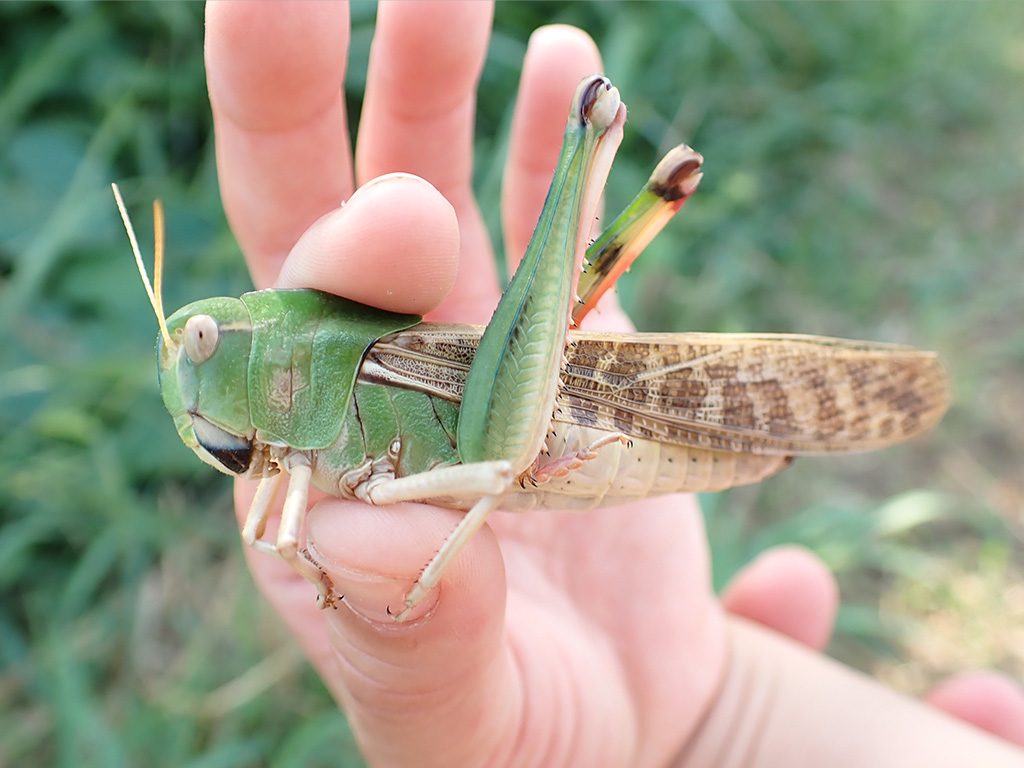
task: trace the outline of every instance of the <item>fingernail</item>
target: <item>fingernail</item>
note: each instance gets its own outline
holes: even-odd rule
[[[396,617],[402,610],[406,609],[406,596],[412,586],[411,582],[374,575],[349,573],[337,574],[332,573],[331,577],[339,594],[343,596],[342,601],[350,610],[372,622],[384,624],[397,624]],[[431,592],[402,623],[407,624],[427,614],[434,606],[436,599]]]
[[[433,185],[424,179],[416,175],[404,172],[392,172],[374,178],[365,183],[357,189],[349,199],[351,199],[364,192],[370,189],[396,182],[408,182],[410,181],[425,185],[433,189]]]
[[[348,609],[366,620],[378,623],[399,624],[397,618],[405,609],[405,597],[414,584],[411,580],[357,572],[340,569],[326,568],[340,599],[340,609]],[[437,602],[436,589],[430,592],[401,623],[408,623],[423,617],[433,610]]]

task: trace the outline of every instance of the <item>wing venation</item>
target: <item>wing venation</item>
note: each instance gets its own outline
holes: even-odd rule
[[[947,408],[949,396],[947,376],[936,354],[901,346],[804,335],[766,334],[614,334],[571,332],[555,419],[679,445],[741,453],[798,455],[869,450],[905,441],[935,425]],[[379,342],[368,356],[360,376],[385,383],[413,387],[458,402],[480,330],[477,326],[424,324]]]

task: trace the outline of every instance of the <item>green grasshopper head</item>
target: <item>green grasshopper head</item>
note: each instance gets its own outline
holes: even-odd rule
[[[212,298],[189,304],[165,320],[161,294],[163,255],[163,211],[158,201],[154,203],[154,222],[155,246],[154,286],[150,285],[132,225],[117,186],[112,186],[142,279],[160,327],[158,362],[161,394],[181,439],[206,463],[227,474],[244,476],[251,468],[255,431],[251,419],[246,385],[252,340],[252,325],[249,312],[241,300],[232,298]]]
[[[241,300],[233,298],[211,298],[192,303],[172,315],[166,323],[168,338],[160,337],[158,357],[161,394],[181,439],[206,463],[227,474],[242,475],[249,470],[253,455],[254,428],[252,424],[246,383],[252,339],[252,327],[248,311]]]

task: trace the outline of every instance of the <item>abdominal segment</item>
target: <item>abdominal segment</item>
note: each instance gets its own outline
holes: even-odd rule
[[[679,492],[709,492],[757,482],[785,468],[792,461],[789,456],[744,454],[687,447],[634,438],[629,446],[615,441],[596,450],[596,458],[588,460],[562,477],[555,477],[535,487],[527,483],[524,489],[517,486],[503,497],[499,508],[513,511],[537,509],[588,509],[629,503],[653,496]],[[584,450],[607,435],[606,431],[553,421],[554,431],[547,436],[547,454],[541,456],[540,466]]]

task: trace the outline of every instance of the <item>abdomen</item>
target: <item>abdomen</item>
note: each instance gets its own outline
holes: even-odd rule
[[[553,478],[535,488],[517,486],[503,497],[501,508],[514,511],[536,509],[586,509],[624,504],[659,495],[681,492],[709,492],[757,482],[785,468],[792,461],[789,456],[742,454],[693,448],[634,438],[630,447],[616,442],[598,449],[596,457],[561,478]],[[556,433],[548,435],[547,444],[550,457],[542,456],[542,464],[584,449],[606,435],[605,431],[577,425],[553,422]]]

